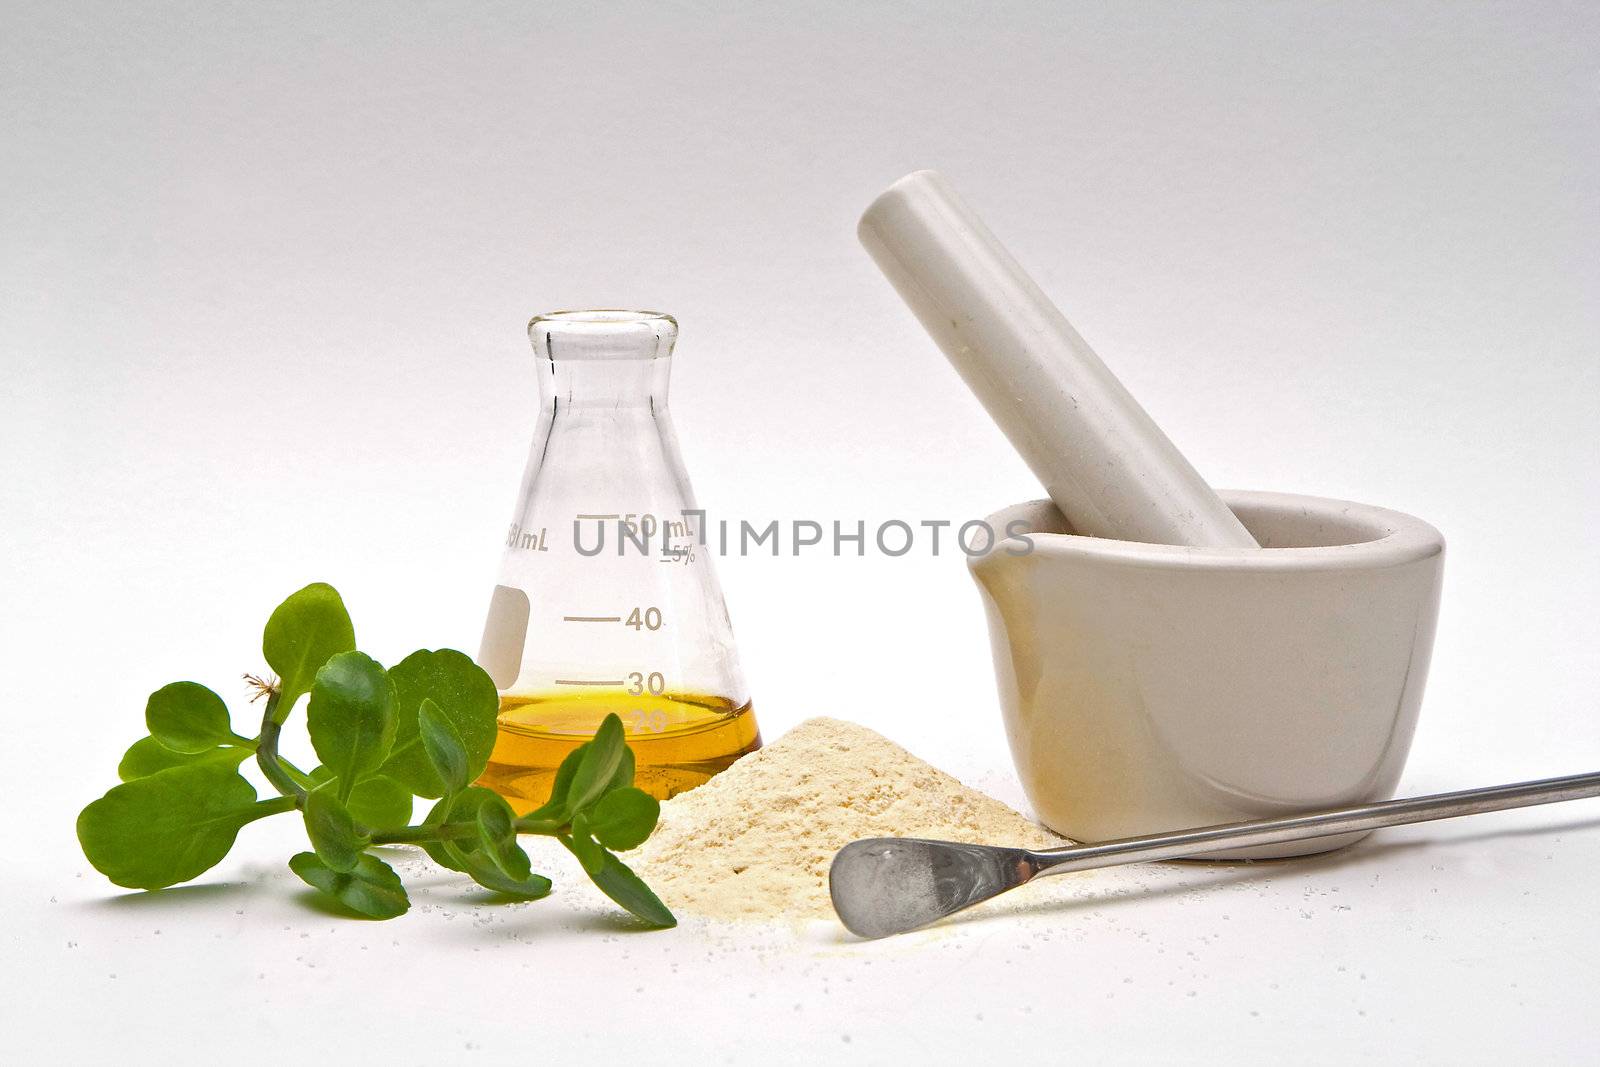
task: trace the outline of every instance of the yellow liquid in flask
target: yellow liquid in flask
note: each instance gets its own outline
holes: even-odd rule
[[[478,783],[504,795],[520,815],[547,801],[558,766],[571,751],[591,738],[608,713],[619,714],[636,761],[635,786],[662,800],[701,784],[762,744],[750,702],[738,705],[725,698],[700,694],[635,694],[609,689],[581,693],[505,694],[501,699],[497,740],[487,768]]]

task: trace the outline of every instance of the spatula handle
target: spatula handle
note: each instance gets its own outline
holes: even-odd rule
[[[1275,819],[1241,822],[1027,853],[1037,875],[1134,863],[1204,856],[1207,852],[1267,845],[1481,813],[1600,796],[1600,771],[1590,773],[1361,805]]]

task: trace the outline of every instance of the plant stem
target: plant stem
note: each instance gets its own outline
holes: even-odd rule
[[[271,784],[283,795],[294,799],[295,803],[302,802],[307,792],[287,771],[277,753],[277,747],[282,725],[274,718],[280,694],[274,693],[268,700],[264,713],[256,754],[258,766]]]
[[[478,832],[475,826],[463,823],[436,825],[415,825],[389,831],[379,831],[371,834],[371,841],[375,844],[396,844],[467,839],[476,837]],[[523,818],[514,824],[518,832],[546,836],[556,836],[566,829],[565,825],[549,820],[528,821]]]
[[[308,790],[315,785],[310,776],[284,757],[278,754],[277,759],[279,764],[289,776],[303,788]]]
[[[375,844],[395,844],[464,839],[477,836],[476,826],[465,824],[453,825],[415,825],[389,831],[371,833],[371,841]]]
[[[272,815],[295,810],[297,806],[297,798],[285,795],[257,802],[245,823],[252,822]]]

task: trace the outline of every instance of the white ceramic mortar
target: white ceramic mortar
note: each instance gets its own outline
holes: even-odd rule
[[[1013,556],[1023,545],[1013,540],[970,562],[987,610],[1005,725],[1017,771],[1042,822],[1076,841],[1095,841],[1390,798],[1399,780],[1417,720],[1435,629],[1445,543],[1436,529],[1414,517],[1364,504],[1280,493],[1223,492],[1223,498],[1263,547],[1242,549],[1169,546],[1074,535],[1049,500],[1015,505],[988,518],[997,531],[1022,518],[1033,529],[1031,553]],[[1263,858],[1308,854],[1341,847],[1363,835],[1346,835],[1210,857]]]

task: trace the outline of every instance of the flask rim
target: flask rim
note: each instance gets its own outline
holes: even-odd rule
[[[661,312],[619,309],[575,309],[550,312],[534,316],[528,324],[528,335],[538,355],[555,360],[658,360],[670,356],[678,333],[678,324],[672,316]]]
[[[676,329],[678,323],[671,315],[655,311],[607,308],[603,309],[582,309],[560,310],[535,315],[529,322],[529,330],[540,324],[549,323],[556,324],[616,326],[652,323],[665,323]]]

